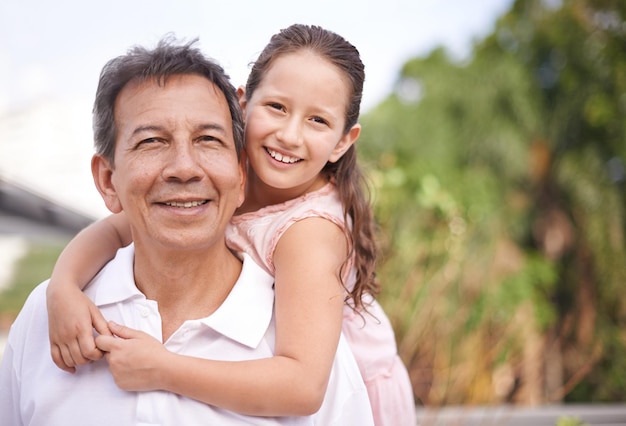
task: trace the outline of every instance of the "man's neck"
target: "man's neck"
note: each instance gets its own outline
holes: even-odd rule
[[[225,300],[241,273],[242,263],[233,253],[225,247],[211,252],[203,251],[193,251],[162,253],[152,248],[148,250],[136,249],[134,271],[136,285],[149,299],[157,301],[162,321],[164,343],[185,320],[203,318],[213,313]]]

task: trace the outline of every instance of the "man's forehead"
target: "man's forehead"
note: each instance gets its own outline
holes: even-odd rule
[[[126,121],[130,118],[144,118],[152,116],[159,119],[181,115],[185,115],[196,122],[198,126],[221,128],[230,135],[232,124],[232,118],[229,106],[225,95],[214,83],[204,76],[193,74],[176,74],[169,77],[165,80],[154,77],[146,79],[133,79],[124,86],[116,98],[115,107],[115,119],[118,123]],[[151,124],[144,122],[144,126]]]
[[[208,89],[212,98],[219,99],[226,101],[226,97],[222,90],[211,80],[207,77],[203,75],[195,73],[186,73],[182,74],[173,74],[165,76],[151,76],[143,78],[136,77],[128,81],[122,88],[118,94],[116,100],[118,100],[122,94],[131,91],[139,91],[147,89],[156,88],[166,89],[172,86],[181,85],[203,86]]]

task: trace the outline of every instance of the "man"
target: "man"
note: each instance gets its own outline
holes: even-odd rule
[[[240,155],[243,148],[243,125],[235,91],[221,69],[189,44],[180,46],[162,40],[153,52],[139,47],[109,62],[102,71],[94,108],[94,129],[97,153],[92,160],[93,180],[111,212],[123,211],[130,222],[134,244],[119,251],[115,259],[105,266],[85,290],[107,319],[142,331],[162,341],[170,352],[211,359],[240,360],[272,357],[273,345],[273,279],[245,255],[243,262],[225,246],[225,227],[244,196],[245,168]],[[50,360],[45,296],[46,282],[34,290],[13,326],[0,371],[0,423],[10,425],[77,425],[318,424],[371,424],[367,395],[346,343],[341,339],[334,368],[321,410],[315,416],[274,418],[245,416],[164,391],[126,392],[117,387],[104,359],[83,366],[71,375],[58,369]]]

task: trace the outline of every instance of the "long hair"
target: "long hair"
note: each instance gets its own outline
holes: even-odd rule
[[[356,146],[352,145],[344,155],[335,163],[328,162],[322,170],[336,185],[343,208],[346,225],[352,224],[347,235],[350,241],[350,252],[342,268],[341,277],[345,277],[345,270],[353,258],[356,275],[356,282],[353,289],[348,291],[348,298],[355,309],[363,307],[362,296],[367,293],[374,295],[380,291],[375,272],[377,253],[374,220],[370,203],[369,190],[363,174],[357,162]],[[308,50],[329,61],[346,75],[351,85],[343,132],[347,133],[358,121],[364,81],[365,77],[364,67],[357,49],[342,37],[335,33],[317,26],[295,24],[274,35],[253,65],[246,86],[246,97],[250,99],[271,65],[279,56],[303,50]]]

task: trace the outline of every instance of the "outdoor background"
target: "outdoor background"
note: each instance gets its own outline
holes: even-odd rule
[[[367,74],[360,156],[370,177],[381,246],[379,276],[383,289],[380,298],[396,329],[400,354],[409,368],[418,405],[583,402],[623,402],[626,391],[626,171],[626,2],[619,0],[520,0],[343,2],[339,4],[323,1],[303,6],[281,1],[256,3],[169,2],[145,1],[95,3],[77,1],[1,3],[0,15],[0,177],[33,188],[62,203],[97,217],[107,214],[88,174],[91,152],[90,109],[99,71],[104,62],[135,43],[152,44],[168,30],[188,39],[199,36],[202,48],[226,67],[236,85],[244,83],[249,66],[272,33],[294,22],[318,24],[342,34],[361,50]],[[39,244],[24,251],[29,262],[17,267],[0,299],[5,324],[19,308],[21,295],[48,275],[58,249]],[[23,275],[36,269],[39,276]]]

